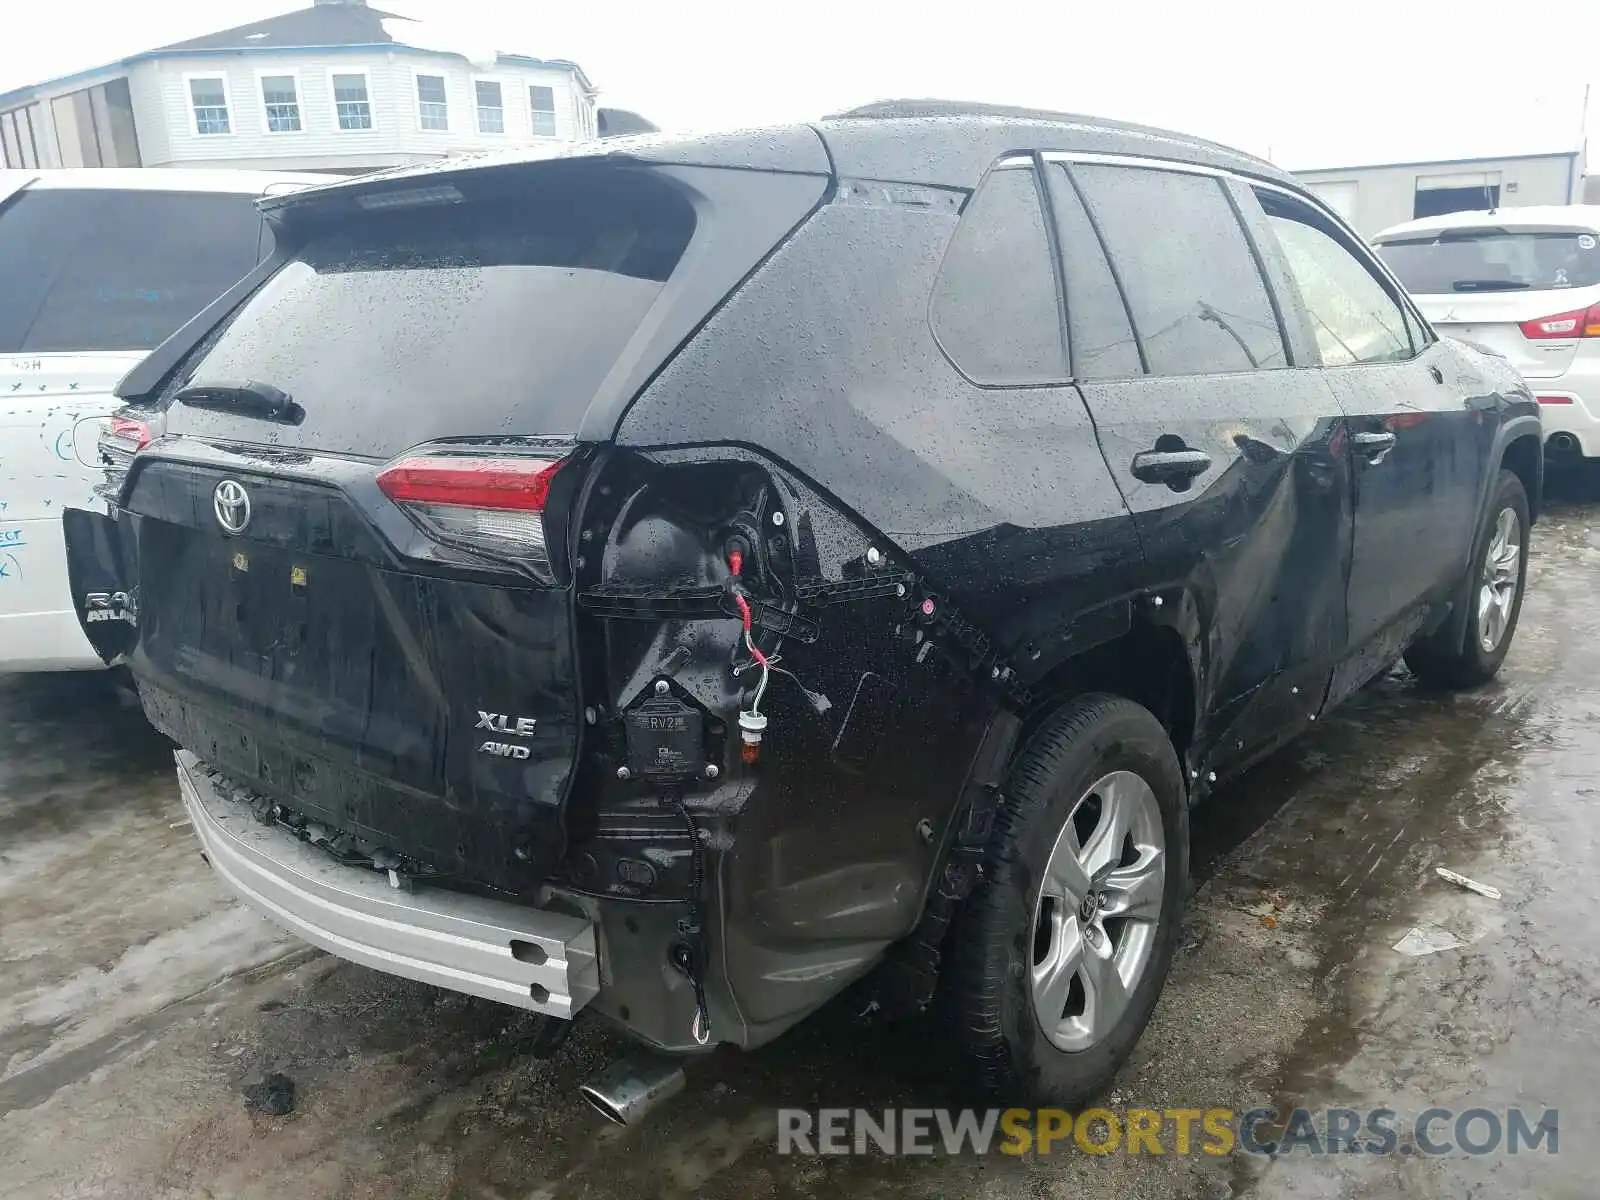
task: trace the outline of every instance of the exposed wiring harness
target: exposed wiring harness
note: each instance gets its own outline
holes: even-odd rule
[[[768,671],[788,677],[804,695],[808,703],[820,717],[831,709],[833,703],[825,694],[809,689],[794,672],[780,665],[782,658],[781,654],[766,655],[765,664]],[[734,665],[731,672],[736,678],[754,667],[761,666],[758,662],[753,661]]]
[[[747,650],[762,672],[749,712],[756,716],[760,715],[760,705],[770,681],[771,662],[755,643],[753,636],[753,617],[751,607],[740,583],[744,555],[739,549],[732,549],[728,555],[728,565],[734,582],[733,597],[741,615],[743,638]]]
[[[777,654],[766,655],[755,643],[753,633],[753,610],[740,582],[743,560],[742,551],[733,548],[728,555],[728,563],[733,580],[732,594],[740,615],[744,645],[750,656],[750,662],[735,664],[731,670],[736,679],[751,668],[760,668],[761,675],[749,710],[741,714],[742,728],[764,728],[766,718],[759,712],[773,673],[785,675],[795,683],[815,713],[821,716],[831,709],[833,702],[825,695],[807,688],[794,672],[778,665],[782,657]]]
[[[687,899],[688,917],[680,929],[689,940],[684,947],[682,956],[674,958],[675,965],[688,979],[694,991],[696,1010],[691,1026],[691,1033],[697,1045],[706,1046],[711,1036],[709,1013],[704,989],[705,963],[705,947],[701,905],[701,898],[704,886],[704,845],[699,831],[681,797],[675,793],[669,793],[667,799],[686,826],[691,844],[691,885]]]

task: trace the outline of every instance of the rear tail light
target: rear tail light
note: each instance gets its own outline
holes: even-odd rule
[[[1583,337],[1600,337],[1600,303],[1585,310],[1574,310],[1520,323],[1520,328],[1524,336],[1530,340],[1569,339]]]
[[[1574,398],[1568,395],[1546,394],[1536,395],[1537,402],[1541,405],[1574,405]]]
[[[429,533],[447,545],[453,543],[517,563],[548,582],[553,576],[543,517],[551,482],[564,463],[564,459],[425,454],[405,457],[386,466],[376,478],[380,489]]]
[[[113,415],[110,420],[109,434],[112,438],[124,443],[126,448],[136,452],[147,446],[152,439],[151,429],[146,423],[129,417]]]

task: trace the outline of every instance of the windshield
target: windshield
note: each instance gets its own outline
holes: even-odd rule
[[[1463,228],[1386,240],[1375,249],[1411,293],[1421,295],[1486,291],[1551,290],[1600,285],[1600,254],[1595,233],[1585,230],[1509,230],[1502,228]]]
[[[257,262],[262,222],[250,194],[104,189],[28,189],[0,211],[0,353],[152,350],[251,270]]]
[[[676,266],[695,229],[694,209],[681,193],[640,173],[611,170],[590,178],[526,179],[513,191],[462,202],[370,211],[319,231],[252,297],[186,372],[184,381],[257,380],[290,394],[305,414],[302,444],[332,450],[370,450],[392,436],[415,442],[442,435],[572,432]]]

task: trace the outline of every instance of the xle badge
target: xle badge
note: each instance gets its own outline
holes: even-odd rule
[[[537,719],[524,717],[514,718],[504,714],[496,714],[479,710],[476,728],[499,734],[526,738],[534,736]]]
[[[535,718],[515,717],[478,710],[478,720],[475,728],[485,730],[498,735],[529,738],[534,735],[537,723]],[[483,742],[477,752],[514,760],[528,760],[531,755],[530,747],[497,740]]]

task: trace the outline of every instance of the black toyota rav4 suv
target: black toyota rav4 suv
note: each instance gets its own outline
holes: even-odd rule
[[[596,1012],[663,1052],[766,1042],[853,984],[875,1012],[933,1011],[990,1088],[1015,1099],[1077,1101],[1105,1083],[1143,1030],[1169,968],[1185,899],[1191,807],[1403,657],[1421,679],[1464,687],[1493,677],[1514,634],[1541,485],[1540,420],[1527,388],[1503,359],[1435,335],[1389,273],[1340,220],[1269,163],[1171,133],[1057,114],[905,102],[754,133],[585,144],[558,158],[503,155],[389,172],[263,201],[277,252],[127,378],[122,396],[165,411],[164,435],[136,456],[109,513],[68,512],[72,572],[87,631],[107,658],[129,663],[151,720],[179,744],[178,781],[208,861],[230,889],[307,940],[361,964],[565,1019]]]

